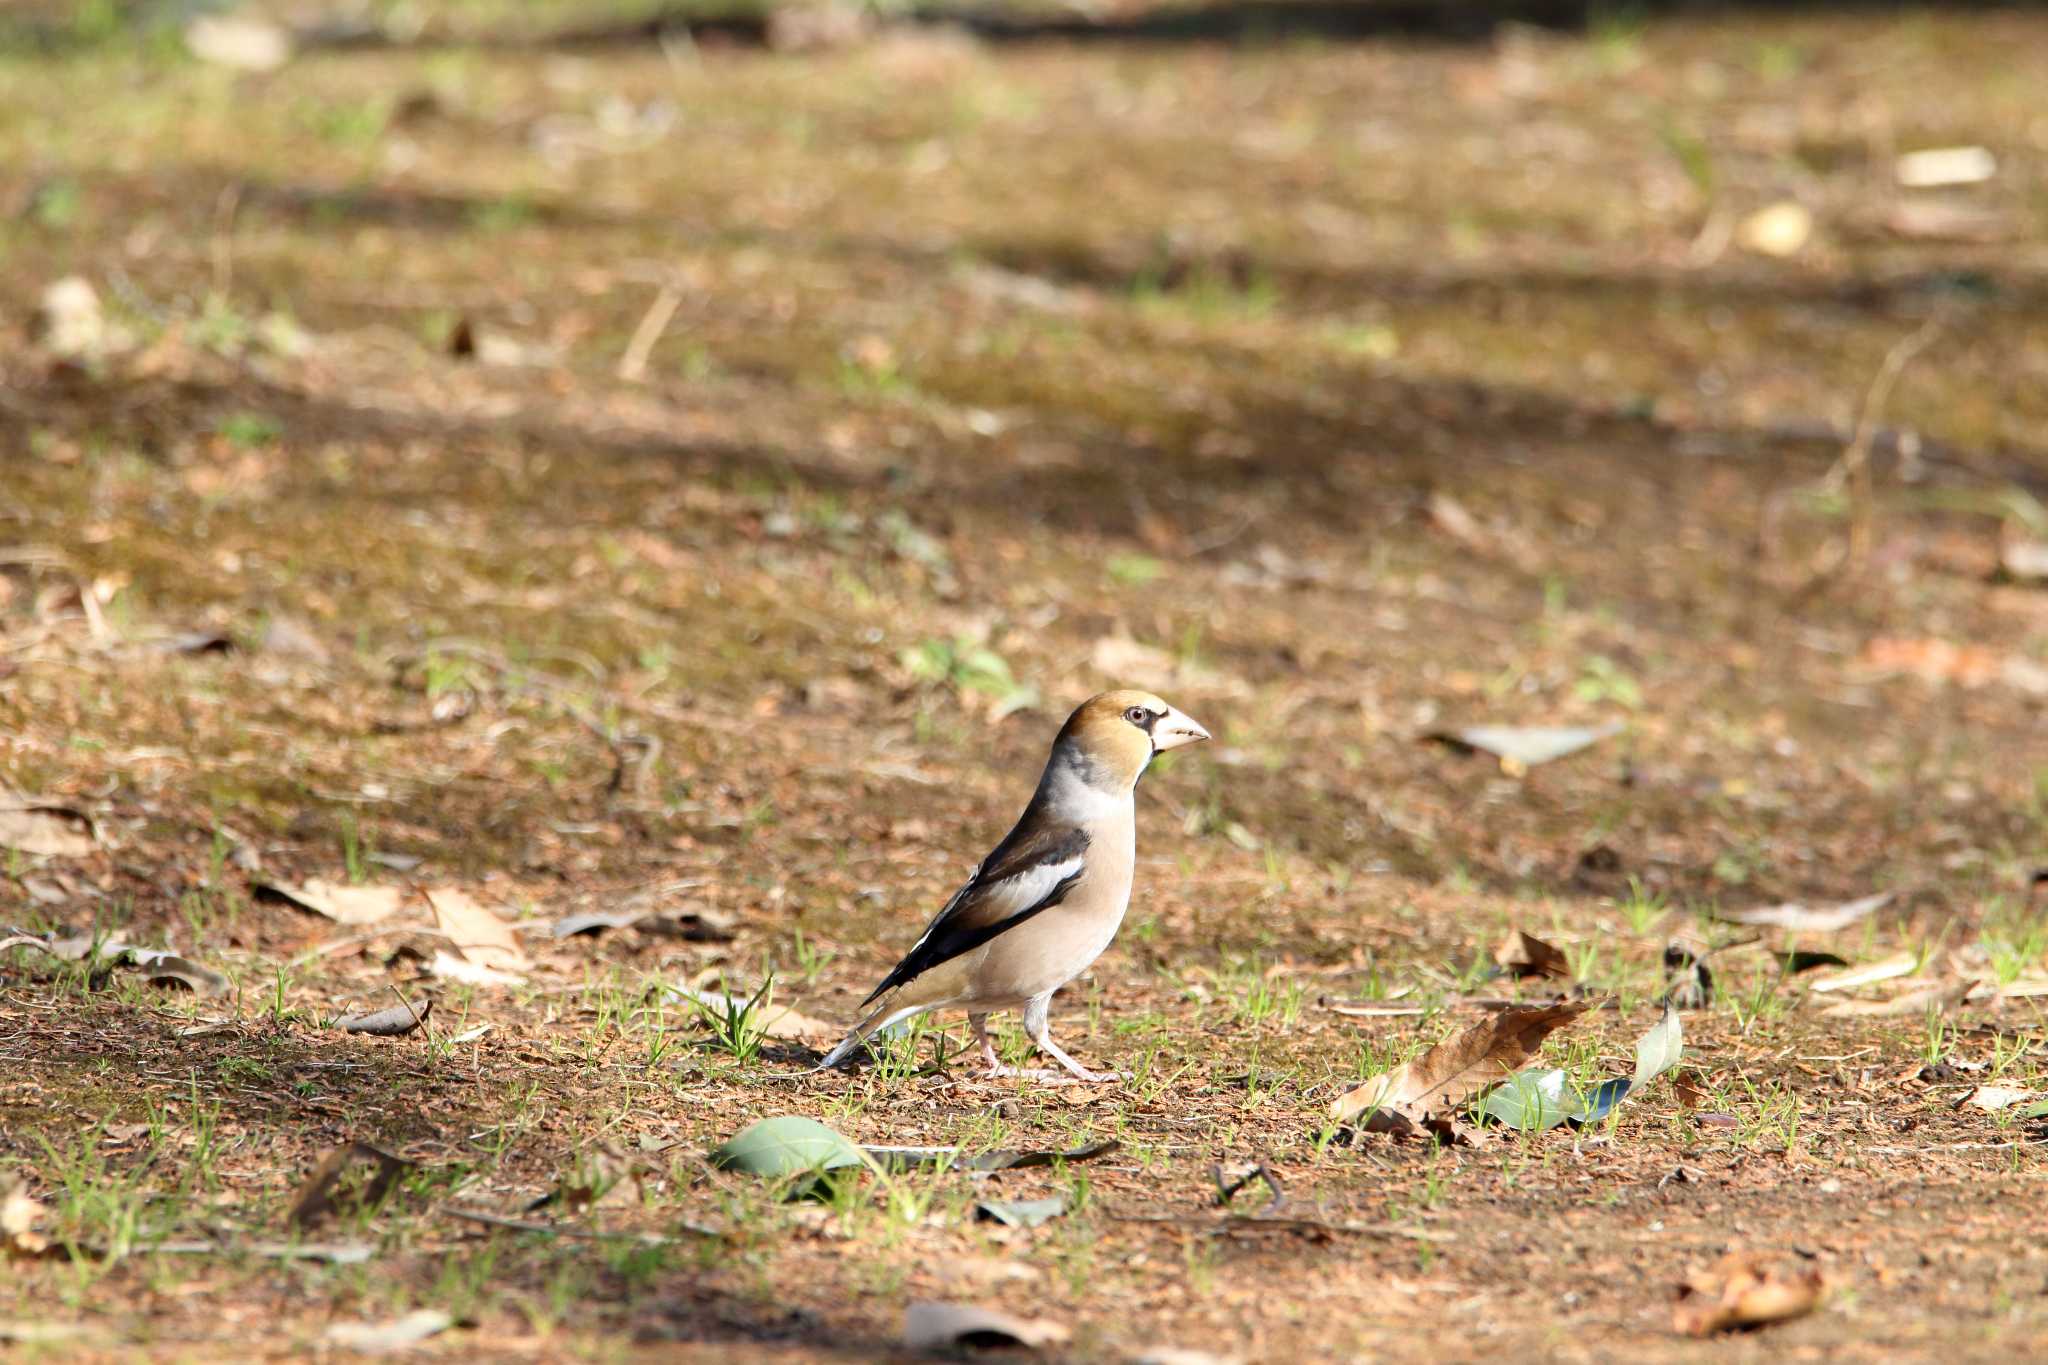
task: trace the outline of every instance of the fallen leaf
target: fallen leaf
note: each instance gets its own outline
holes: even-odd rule
[[[34,856],[78,858],[90,855],[98,846],[92,821],[83,813],[64,806],[16,801],[10,798],[0,798],[0,846]]]
[[[464,959],[475,964],[504,971],[522,971],[532,965],[521,948],[511,924],[464,892],[449,887],[425,891],[439,928],[454,944]]]
[[[1027,1319],[996,1310],[964,1305],[925,1301],[911,1303],[906,1309],[902,1341],[907,1348],[921,1351],[942,1350],[960,1347],[1018,1347],[1034,1349],[1066,1343],[1072,1333],[1065,1326],[1046,1318]]]
[[[1921,956],[1913,952],[1901,952],[1879,961],[1814,979],[1806,984],[1810,991],[1825,993],[1852,989],[1913,973],[1921,964]]]
[[[1164,692],[1204,692],[1243,696],[1248,690],[1243,683],[1161,647],[1144,644],[1125,635],[1101,636],[1092,648],[1090,661],[1095,671],[1110,678]]]
[[[330,1325],[322,1337],[326,1344],[366,1354],[390,1353],[411,1347],[447,1329],[454,1321],[448,1313],[435,1309],[418,1309],[399,1318],[381,1322],[341,1322]]]
[[[1812,213],[1802,205],[1791,201],[1782,201],[1753,212],[1742,219],[1736,230],[1736,241],[1744,250],[1777,258],[1794,256],[1804,247],[1811,236],[1814,224]]]
[[[184,35],[187,48],[199,60],[238,70],[264,72],[276,70],[290,61],[293,53],[293,40],[288,30],[262,19],[229,15],[201,15],[186,26]]]
[[[1616,722],[1592,727],[1543,727],[1477,726],[1451,731],[1430,732],[1422,738],[1463,751],[1482,751],[1498,757],[1505,766],[1527,769],[1568,756],[1620,732],[1622,726]]]
[[[1977,183],[1994,178],[1998,164],[1993,153],[1983,146],[1966,145],[1918,150],[1901,154],[1895,160],[1895,177],[1899,185],[1908,188],[1938,188]]]
[[[280,900],[344,925],[357,926],[375,924],[387,918],[400,908],[406,893],[402,888],[379,885],[352,885],[315,879],[296,884],[278,881],[260,881],[253,884],[256,899]]]
[[[1369,1128],[1380,1113],[1393,1116],[1392,1130],[1409,1129],[1430,1111],[1454,1109],[1466,1098],[1512,1073],[1535,1052],[1549,1033],[1581,1016],[1594,1002],[1578,1001],[1549,1006],[1507,1008],[1433,1047],[1414,1060],[1351,1089],[1332,1102],[1329,1113],[1345,1123],[1366,1114]]]
[[[838,1042],[846,1032],[842,1026],[805,1015],[789,1007],[775,1005],[770,1000],[760,1008],[756,1023],[765,1036],[823,1046]],[[747,994],[736,995],[715,991],[701,991],[675,986],[669,992],[672,997],[696,1004],[719,1015],[746,1006],[753,997]]]
[[[1568,978],[1570,974],[1567,958],[1562,950],[1517,928],[1511,930],[1494,951],[1494,959],[1499,966],[1518,978],[1536,976]]]
[[[603,931],[630,927],[656,913],[650,907],[630,910],[600,911],[580,913],[557,920],[550,928],[551,935],[558,939],[582,935],[594,935]]]
[[[225,993],[232,987],[229,979],[219,972],[183,957],[159,950],[125,947],[122,955],[142,972],[152,985],[178,984],[201,996],[217,996]]]
[[[1883,1000],[1841,1000],[1819,1012],[1822,1017],[1870,1017],[1921,1014],[1930,1010],[1944,1011],[1962,1003],[1978,983],[1973,980],[1958,984],[1932,986]]]
[[[1526,538],[1510,528],[1487,526],[1458,500],[1440,491],[1432,491],[1422,509],[1431,525],[1468,550],[1491,559],[1502,559],[1526,573],[1537,573],[1543,569],[1543,556]]]
[[[296,1228],[311,1227],[335,1212],[376,1207],[413,1163],[366,1142],[356,1141],[329,1151],[303,1182],[287,1215],[287,1223]]]
[[[1826,1281],[1819,1269],[1806,1269],[1787,1274],[1750,1253],[1733,1250],[1711,1266],[1690,1274],[1680,1288],[1674,1315],[1674,1329],[1689,1336],[1703,1337],[1735,1328],[1758,1326],[1803,1316],[1817,1308],[1826,1296]]]
[[[1831,906],[1816,908],[1794,903],[1721,912],[1719,918],[1734,923],[1820,932],[1839,930],[1859,921],[1891,902],[1898,895],[1894,890]]]
[[[927,1147],[868,1145],[860,1148],[871,1160],[885,1169],[896,1170],[919,1167],[928,1167],[984,1173],[1006,1170],[1050,1166],[1056,1162],[1073,1163],[1085,1162],[1120,1150],[1120,1143],[1115,1140],[1099,1140],[1070,1150],[1020,1149],[999,1149],[968,1155],[959,1147]]]
[[[1985,1085],[1976,1087],[1956,1102],[1955,1108],[1971,1107],[1991,1112],[1996,1112],[2032,1099],[2036,1092],[2019,1087]]]
[[[779,1176],[868,1164],[862,1150],[836,1131],[812,1118],[800,1116],[783,1116],[760,1119],[708,1154],[714,1167],[765,1176]]]
[[[1908,200],[1894,205],[1885,214],[1882,225],[1894,235],[1913,240],[1989,244],[2010,241],[2017,233],[2014,221],[1994,210],[1971,205],[1935,200]]]
[[[1848,967],[1848,960],[1833,952],[1806,950],[1792,950],[1777,956],[1781,969],[1787,976],[1794,976],[1824,967]]]
[[[32,1257],[46,1255],[52,1244],[36,1227],[48,1213],[47,1208],[28,1194],[17,1180],[0,1193],[0,1246],[13,1255]]]
[[[1485,1095],[1479,1110],[1482,1118],[1523,1131],[1542,1131],[1563,1122],[1582,1108],[1581,1098],[1569,1088],[1567,1075],[1561,1068],[1518,1072]]]
[[[1639,1039],[1635,1051],[1635,1067],[1630,1077],[1608,1079],[1582,1095],[1572,1089],[1563,1070],[1521,1071],[1486,1096],[1480,1112],[1485,1118],[1524,1131],[1541,1131],[1568,1121],[1582,1127],[1600,1121],[1628,1097],[1639,1092],[1678,1061],[1683,1052],[1683,1028],[1676,1009],[1667,1004],[1662,1020]]]
[[[336,1026],[346,1032],[376,1036],[395,1037],[407,1035],[422,1026],[430,1015],[433,1005],[432,998],[427,998],[417,1007],[406,1004],[401,1004],[370,1013],[346,1016],[336,1021]]]
[[[975,1206],[975,1216],[980,1220],[998,1222],[1011,1227],[1036,1227],[1067,1212],[1067,1202],[1064,1196],[1056,1195],[1036,1200],[982,1201]]]
[[[598,1208],[638,1207],[645,1203],[644,1185],[652,1173],[647,1167],[610,1144],[602,1144],[582,1157],[550,1192],[527,1206],[528,1213],[550,1205],[572,1212]]]
[[[1682,942],[1673,941],[1668,943],[1663,955],[1663,963],[1667,973],[1667,987],[1661,1003],[1683,1010],[1704,1009],[1714,996],[1713,975],[1702,954]]]
[[[481,987],[506,987],[524,985],[527,977],[518,973],[505,971],[471,961],[456,954],[444,950],[436,952],[427,965],[428,973],[438,978]]]

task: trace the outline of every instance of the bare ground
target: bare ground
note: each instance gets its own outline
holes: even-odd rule
[[[2047,1331],[2040,1122],[1956,1105],[1977,1084],[2044,1087],[2040,1004],[2048,925],[2027,892],[2048,813],[2048,590],[1998,574],[2001,541],[2048,534],[2048,291],[2043,291],[2048,25],[2035,13],[1757,15],[1247,42],[989,38],[913,26],[836,53],[776,54],[732,41],[545,41],[582,11],[446,5],[410,43],[311,52],[277,75],[232,74],[121,31],[16,28],[0,76],[0,404],[0,780],[96,822],[78,856],[6,855],[0,924],[170,946],[232,980],[209,998],[22,947],[0,952],[0,1178],[38,1201],[49,1253],[1,1260],[0,1333],[57,1358],[301,1357],[335,1324],[446,1311],[423,1354],[501,1358],[889,1358],[912,1299],[994,1302],[1066,1323],[1073,1359],[1135,1358],[1164,1345],[1260,1360],[1363,1357],[2012,1359]],[[1115,681],[1154,685],[1219,735],[1146,779],[1139,892],[1119,943],[1056,1003],[1055,1029],[1083,1059],[1135,1073],[1117,1088],[987,1083],[927,1031],[878,1072],[813,1078],[797,1038],[737,1057],[660,989],[713,974],[838,1023],[1014,813],[1064,708]],[[1664,990],[1667,941],[1720,945],[1711,1000],[1684,1016],[1693,1089],[1663,1079],[1603,1124],[1443,1148],[1333,1126],[1333,1096],[1479,1017],[1469,998],[1556,993],[1489,974],[1510,925],[1564,947],[1574,988],[1609,999],[1547,1049],[1585,1079],[1622,1073]],[[861,1142],[1118,1150],[1050,1169],[869,1178],[812,1203],[703,1159],[752,1117],[815,1115]],[[1673,1286],[1733,1245],[1823,1270],[1831,1296],[1811,1317],[1705,1344],[1672,1331]],[[320,1155],[355,1139],[414,1163],[390,1197],[302,1234],[374,1249],[354,1266],[263,1255]],[[425,889],[458,888],[523,924],[524,985],[474,987],[434,976]],[[1947,1007],[1832,1017],[1773,948],[1919,962],[1863,999],[1940,987]],[[1622,725],[1595,748],[1528,772],[1422,738],[1470,723]],[[49,281],[90,278],[119,337],[66,364],[25,325]],[[405,890],[392,920],[344,927],[257,891],[312,876]],[[1892,904],[1832,934],[1739,930],[1716,912],[1894,890]],[[1897,152],[1960,143],[1993,149],[1991,181],[1941,193],[1896,186]],[[427,1032],[347,1037],[331,1021],[396,1000],[435,1001]],[[1752,251],[1751,214],[1791,202],[1812,216],[1793,255]],[[598,1207],[528,1206],[596,1165],[638,1173]],[[554,940],[558,917],[634,903],[669,923]],[[973,1220],[990,1192],[1073,1206],[1030,1231]],[[1214,1171],[1264,1161],[1286,1191],[1276,1219],[1257,1186],[1221,1208]]]

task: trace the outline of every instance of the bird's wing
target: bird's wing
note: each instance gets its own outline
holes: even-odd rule
[[[1021,821],[938,913],[912,949],[873,992],[864,1005],[934,967],[977,948],[999,934],[1060,903],[1082,877],[1090,835],[1076,825],[1035,825]]]

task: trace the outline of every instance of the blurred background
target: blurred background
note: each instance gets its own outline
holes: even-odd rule
[[[2028,876],[2048,858],[2048,12],[2024,5],[1435,3],[654,5],[634,0],[322,0],[242,4],[15,1],[0,9],[0,917],[8,928],[0,1148],[88,1241],[130,1214],[84,1201],[115,1178],[183,1182],[137,1203],[154,1235],[276,1234],[300,1174],[337,1141],[394,1143],[481,1207],[532,1211],[601,1137],[668,1164],[627,1218],[714,1217],[732,1259],[638,1247],[394,1234],[378,1271],[249,1270],[232,1330],[295,1351],[342,1314],[431,1306],[503,1346],[553,1329],[779,1342],[876,1359],[903,1297],[944,1267],[1015,1250],[1096,1335],[1215,1341],[1271,1359],[1499,1332],[1546,1357],[1565,1333],[1661,1319],[1678,1258],[1732,1236],[1726,1206],[1785,1245],[1820,1245],[1807,1149],[1852,1155],[1820,1191],[1878,1172],[1946,1203],[1939,1264],[1902,1220],[1887,1262],[1854,1260],[1863,1316],[1814,1319],[1807,1341],[1950,1341],[2040,1302],[2024,1230],[1978,1219],[1982,1181],[2021,1180],[2018,1148],[1925,1080],[1950,1058],[2037,1075],[1994,1027],[1959,1035],[1941,1011],[2034,1008],[2048,937]],[[812,1056],[1016,812],[1061,717],[1107,685],[1155,688],[1218,738],[1162,762],[1141,793],[1141,887],[1119,944],[1056,1004],[1057,1036],[1092,1064],[1147,1067],[1155,1081],[1093,1111],[1033,1093],[994,1106],[835,1079],[776,1089],[868,1140],[1070,1143],[1111,1134],[1132,1150],[1084,1176],[1112,1210],[1213,1209],[1212,1162],[1271,1155],[1336,1217],[1473,1219],[1459,1237],[1239,1244],[1091,1214],[995,1247],[955,1187],[874,1215],[866,1259],[697,1160]],[[1512,990],[1514,925],[1561,944],[1544,970],[1622,1005],[1587,1017],[1573,1065],[1613,1074],[1684,967],[1712,1133],[1644,1104],[1558,1172],[1457,1154],[1329,1144],[1328,1095],[1440,1037],[1463,997]],[[1873,957],[1903,992],[1850,1022],[1789,1011],[1794,970],[1714,912],[1855,899],[1820,966]],[[215,1296],[80,1272],[65,1301],[186,1342],[223,1330]],[[679,982],[760,983],[806,1012],[776,1036],[670,1039]],[[122,981],[33,955],[96,929],[218,968]],[[430,1040],[342,1038],[330,1021],[401,991],[440,1002]],[[1898,1146],[1880,1101],[1976,1160]],[[213,1138],[138,1138],[140,1101]],[[444,952],[460,906],[486,941]],[[1709,979],[1671,938],[1723,948]]]
[[[1420,3],[705,9],[627,3],[129,4],[13,4],[0,19],[0,241],[8,631],[83,637],[123,682],[33,673],[13,691],[17,724],[68,728],[13,750],[16,786],[71,780],[118,748],[177,755],[108,778],[325,841],[344,818],[376,824],[386,843],[502,868],[522,856],[630,866],[705,822],[834,817],[886,837],[872,803],[911,800],[979,828],[1069,704],[1113,680],[1155,685],[1221,728],[1177,814],[1188,832],[1312,868],[1553,885],[1580,874],[1700,890],[1855,881],[1894,857],[2009,881],[2039,838],[2048,364],[2042,283],[2048,21],[2033,8]],[[1510,798],[1417,737],[1476,722],[1624,727],[1575,778]],[[615,843],[558,834],[562,805],[629,823]],[[871,774],[913,755],[945,775],[935,790]]]

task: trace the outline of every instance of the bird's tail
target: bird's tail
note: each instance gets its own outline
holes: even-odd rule
[[[885,997],[849,1031],[847,1035],[831,1050],[813,1070],[820,1071],[831,1069],[841,1064],[874,1035],[905,1019],[932,1007],[935,1002],[918,1000],[906,1001],[904,991],[899,988]]]

